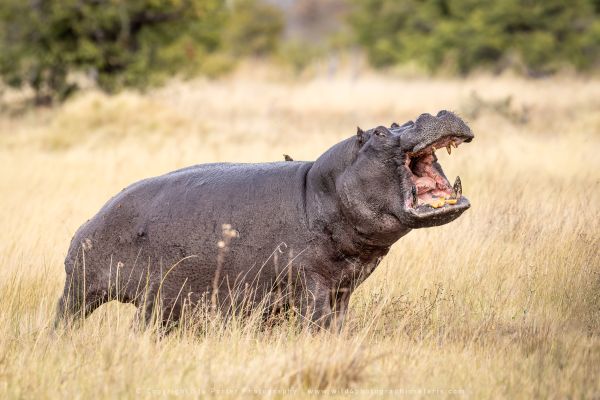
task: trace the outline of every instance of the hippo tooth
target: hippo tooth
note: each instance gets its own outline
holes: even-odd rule
[[[411,192],[412,194],[413,207],[416,207],[418,204],[418,200],[417,191],[415,186],[412,186]]]
[[[459,176],[456,177],[453,187],[452,195],[452,199],[453,198],[459,199],[461,197],[462,193],[462,186],[461,181]]]
[[[445,199],[441,198],[437,198],[439,199],[434,200],[428,204],[433,208],[440,208],[444,206],[446,202]]]
[[[451,146],[449,145],[447,145],[446,148],[449,155],[451,154]]]
[[[458,147],[456,143],[455,144],[454,140],[451,141],[451,146],[455,148],[457,148]]]

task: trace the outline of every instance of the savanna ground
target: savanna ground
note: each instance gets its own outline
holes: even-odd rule
[[[409,397],[599,398],[600,388],[600,80],[565,76],[544,80],[482,76],[466,80],[452,79],[398,78],[369,75],[306,79],[299,82],[247,73],[216,81],[175,82],[145,94],[125,93],[110,97],[90,90],[54,109],[16,111],[6,101],[0,117],[0,398],[265,397],[359,396],[368,398]],[[353,296],[348,323],[341,334],[298,332],[285,324],[266,330],[250,320],[196,330],[182,329],[161,340],[150,331],[140,333],[131,328],[133,307],[111,303],[97,310],[80,329],[52,332],[53,311],[64,281],[63,259],[74,231],[110,197],[131,182],[191,164],[218,161],[251,162],[281,160],[284,152],[297,159],[314,159],[329,146],[354,133],[357,124],[364,128],[412,119],[422,113],[448,108],[467,118],[477,138],[451,155],[437,153],[450,180],[459,175],[473,208],[447,226],[411,232],[394,246],[388,257]]]

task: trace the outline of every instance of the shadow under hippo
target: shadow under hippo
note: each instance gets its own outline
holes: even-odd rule
[[[462,194],[460,178],[451,186],[437,161],[434,150],[444,148],[448,150],[474,138],[468,126],[452,112],[442,111],[435,116],[423,114],[414,121],[362,131],[359,127],[357,134],[333,146],[313,162],[295,161],[249,164],[221,163],[197,165],[135,183],[115,196],[76,232],[65,259],[66,283],[58,307],[57,322],[86,316],[103,303],[114,299],[136,305],[141,318],[147,322],[155,318],[165,326],[180,320],[184,307],[204,305],[225,313],[241,309],[251,310],[260,303],[267,314],[293,310],[312,326],[328,328],[341,326],[352,293],[373,271],[395,242],[412,229],[446,224],[459,217],[471,204]]]

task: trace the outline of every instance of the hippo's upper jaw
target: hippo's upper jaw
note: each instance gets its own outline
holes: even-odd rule
[[[415,122],[411,121],[401,126],[395,124],[391,127],[393,132],[399,135],[404,157],[400,175],[403,192],[403,209],[400,218],[408,227],[417,228],[441,225],[450,222],[459,216],[471,206],[467,198],[462,195],[462,186],[459,176],[452,185],[444,174],[435,154],[435,150],[445,148],[450,155],[453,147],[457,148],[460,144],[469,142],[475,137],[468,126],[458,117],[452,113],[445,111],[440,111],[435,117],[429,114],[422,114]]]

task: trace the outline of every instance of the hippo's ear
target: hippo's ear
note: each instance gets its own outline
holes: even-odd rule
[[[361,128],[357,126],[357,133],[356,133],[359,144],[363,144],[365,141],[365,133]]]
[[[378,126],[373,130],[373,134],[380,137],[386,137],[391,136],[391,133],[386,127],[382,126]]]

